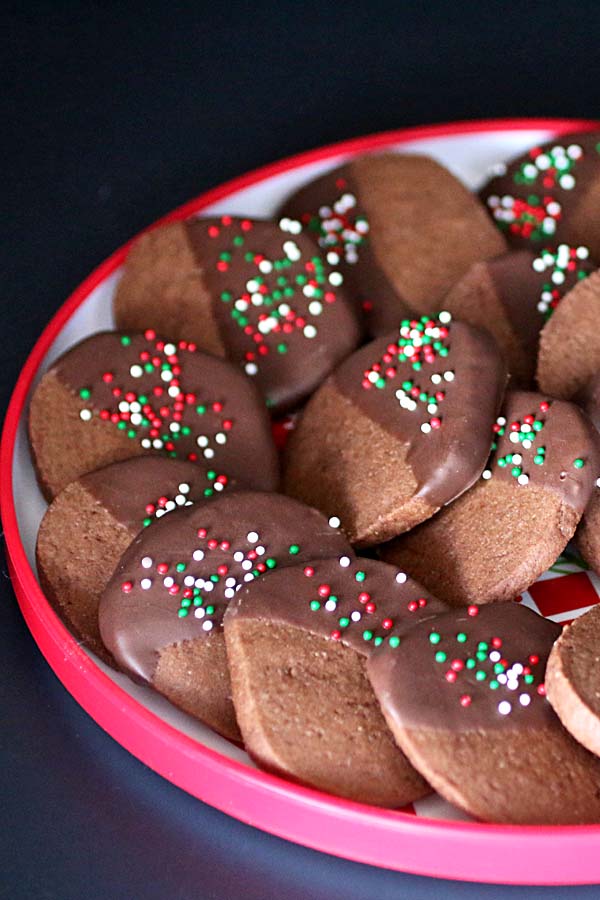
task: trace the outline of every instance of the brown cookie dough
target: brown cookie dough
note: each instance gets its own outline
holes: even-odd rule
[[[584,132],[557,137],[521,155],[509,163],[496,166],[492,177],[481,191],[481,196],[496,224],[512,246],[537,248],[563,242],[574,245],[581,244],[589,247],[592,256],[600,260],[600,218],[598,214],[600,203],[600,132]]]
[[[528,250],[513,251],[486,261],[474,263],[468,271],[443,298],[442,305],[457,319],[487,330],[494,337],[505,356],[513,386],[532,387],[535,371],[540,331],[560,301],[571,289],[596,268],[586,247],[570,247],[563,243],[556,250],[544,249],[534,253]]]
[[[366,658],[375,647],[387,642],[396,647],[414,624],[448,610],[398,569],[375,560],[342,558],[312,561],[308,565],[288,567],[268,575],[240,591],[227,609],[224,624],[234,706],[247,751],[261,767],[297,781],[361,802],[393,807],[407,804],[429,792],[429,788],[398,749],[384,720],[365,673]]]
[[[406,635],[397,649],[385,643],[367,661],[367,673],[392,733],[414,766],[444,798],[480,820],[518,824],[563,824],[600,822],[600,761],[577,743],[563,727],[545,697],[544,674],[548,655],[561,627],[517,604],[510,603],[455,611],[418,625]]]
[[[101,641],[98,623],[98,608],[100,595],[123,553],[141,530],[175,509],[218,495],[209,484],[204,467],[190,462],[147,456],[116,463],[82,476],[62,490],[53,500],[41,522],[36,545],[36,559],[40,583],[49,602],[76,639],[107,662],[114,662]]]
[[[477,198],[443,166],[426,156],[399,154],[362,155],[303,187],[283,204],[281,214],[300,219],[317,240],[321,249],[333,263],[340,266],[358,305],[362,308],[368,333],[372,336],[382,335],[395,328],[410,311],[421,313],[429,312],[446,292],[475,262],[502,253],[506,246],[502,237],[491,227]]]
[[[462,323],[453,323],[446,312],[436,317],[404,321],[398,331],[369,343],[343,363],[310,400],[289,442],[284,476],[285,492],[332,515],[338,515],[353,544],[365,546],[381,542],[417,525],[471,486],[481,473],[488,455],[491,429],[500,404],[507,374],[499,351],[489,335]]]
[[[175,338],[194,340],[201,349],[227,357],[257,384],[271,409],[280,413],[295,407],[314,390],[333,367],[354,349],[360,339],[359,325],[344,290],[342,274],[324,260],[298,222],[285,219],[278,223],[225,216],[218,218],[198,218],[163,226],[141,236],[132,246],[114,300],[114,313],[118,328],[129,329],[152,327]]]
[[[71,348],[53,364],[33,392],[30,404],[28,427],[33,459],[41,489],[48,499],[83,474],[116,461],[143,455],[158,455],[201,463],[207,489],[226,484],[230,477],[249,488],[275,490],[278,480],[278,460],[264,403],[255,386],[229,363],[197,351],[194,344],[182,340],[176,343],[157,337],[150,329],[143,334],[104,332],[92,335]]]
[[[566,627],[552,649],[548,662],[546,681],[548,699],[564,726],[576,740],[593,753],[600,757],[600,606],[596,605],[590,611],[579,617]]]
[[[182,709],[204,721],[227,738],[240,739],[232,704],[222,625],[223,613],[239,589],[272,569],[321,557],[351,554],[347,541],[319,512],[278,494],[240,491],[197,506],[173,512],[143,531],[127,549],[101,598],[99,617],[101,638],[120,666],[134,677],[148,683]]]
[[[596,271],[573,289],[560,304],[541,332],[537,370],[537,379],[540,390],[560,398],[567,399],[573,398],[600,369],[600,330],[599,326],[600,292],[600,271]]]
[[[542,395],[526,392],[509,392],[503,413],[496,423],[492,455],[482,477],[471,489],[429,521],[380,549],[383,559],[406,570],[445,602],[457,606],[512,599],[525,589],[555,561],[573,535],[594,488],[600,461],[596,434],[587,417],[573,404],[545,399]]]
[[[600,573],[600,478],[598,478],[590,500],[580,521],[575,536],[575,543],[580,554],[584,560],[596,573]],[[598,372],[574,398],[587,414],[598,431],[600,431],[600,372]]]

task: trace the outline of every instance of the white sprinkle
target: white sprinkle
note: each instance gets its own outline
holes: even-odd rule
[[[200,619],[204,618],[206,614],[205,610],[201,607],[197,607],[199,608],[196,608],[194,614],[196,618]]]
[[[304,336],[309,339],[316,337],[317,333],[317,329],[312,325],[306,325],[303,330]]]
[[[224,596],[226,599],[230,599],[234,597],[235,593],[235,591],[234,590],[230,588],[226,588],[224,591]]]
[[[351,620],[355,622],[356,622],[360,621],[361,617],[361,613],[358,611],[353,611],[351,614]]]
[[[407,577],[406,573],[402,572],[398,572],[395,579],[397,583],[402,584],[406,582],[407,581]]]
[[[253,531],[247,533],[246,538],[249,543],[255,543],[259,540],[259,536],[257,532]]]
[[[168,382],[172,380],[174,376],[173,375],[172,371],[168,370],[163,370],[161,373],[161,379],[166,382]]]
[[[157,509],[155,513],[155,517],[158,519],[162,517],[164,515],[166,510],[162,509]]]
[[[208,446],[208,438],[204,435],[199,435],[196,440],[196,442],[198,446],[203,448]]]
[[[203,451],[203,455],[205,458],[210,459],[214,458],[215,453],[213,449],[212,448],[208,448]]]
[[[161,439],[157,438],[152,441],[152,445],[154,449],[162,449],[163,445],[163,443]]]
[[[312,300],[308,306],[308,310],[311,315],[317,316],[321,314],[323,307],[321,303],[316,300]]]
[[[329,519],[328,523],[331,528],[339,528],[341,524],[339,517],[335,516],[331,516]]]
[[[253,580],[255,576],[251,573],[253,572],[249,572],[244,575],[244,582],[249,582]]]
[[[453,381],[455,377],[455,375],[453,371],[449,370],[449,371],[444,372],[444,379],[449,382]]]
[[[151,568],[153,562],[151,557],[147,556],[146,556],[142,558],[141,563],[142,567],[148,569],[146,568]]]
[[[447,324],[451,322],[452,316],[450,312],[444,310],[439,313],[438,318],[439,322],[443,324]]]
[[[214,587],[214,583],[210,580],[206,580],[204,583],[203,588],[205,592],[209,593],[213,591]]]
[[[166,588],[170,588],[175,584],[174,579],[170,576],[166,576],[163,580],[163,584]]]
[[[487,469],[485,470],[484,470],[482,474],[482,478],[485,480],[489,480],[492,476],[492,474],[491,470]]]
[[[325,610],[331,612],[336,610],[337,606],[336,602],[332,600],[327,600],[324,606]]]
[[[150,449],[152,445],[152,442],[147,438],[143,438],[141,441],[141,446],[145,449]]]
[[[80,418],[84,421],[88,421],[92,419],[92,413],[90,410],[86,409],[82,409],[80,412]]]
[[[525,707],[529,705],[531,701],[531,699],[530,695],[526,694],[521,694],[519,697],[519,701],[521,705]]]
[[[431,432],[432,429],[430,424],[428,423],[423,423],[421,426],[421,431],[426,434]]]
[[[255,363],[247,363],[244,368],[247,375],[252,376],[256,375],[258,371],[258,368]]]
[[[522,461],[522,456],[518,453],[512,455],[512,463],[516,465],[519,465]]]
[[[529,477],[527,474],[523,473],[522,474],[518,476],[517,480],[518,484],[523,485],[527,485],[529,481]]]
[[[495,663],[497,662],[501,659],[501,655],[499,651],[495,650],[489,654],[489,660]]]
[[[233,559],[237,562],[241,562],[244,558],[244,553],[241,551],[236,551],[233,555]]]
[[[179,493],[184,494],[185,494],[189,493],[190,489],[190,485],[187,483],[182,483],[178,485],[178,489]]]
[[[143,370],[141,366],[137,365],[132,365],[130,368],[130,375],[135,378],[140,378],[143,374]]]
[[[506,701],[501,701],[498,705],[498,712],[502,715],[507,715],[511,712],[512,708],[510,702]]]
[[[347,556],[342,556],[339,560],[339,564],[341,568],[346,568],[350,566],[351,562],[350,558]]]
[[[143,578],[140,582],[140,585],[143,590],[147,590],[151,587],[152,583],[151,579],[147,578]]]
[[[203,560],[205,555],[203,550],[199,549],[195,549],[193,553],[193,558],[195,561],[199,561]]]
[[[178,397],[180,393],[180,388],[175,385],[173,385],[168,388],[168,395],[173,398]]]
[[[184,577],[184,585],[188,587],[193,587],[195,581],[194,576],[190,575]]]
[[[329,281],[331,285],[335,287],[340,286],[343,282],[343,277],[340,272],[335,271],[330,273],[329,277]],[[328,254],[328,260],[330,256],[336,256],[336,263],[338,260],[337,254]]]
[[[222,445],[226,443],[227,441],[227,435],[224,433],[220,432],[215,435],[215,439],[216,443]]]

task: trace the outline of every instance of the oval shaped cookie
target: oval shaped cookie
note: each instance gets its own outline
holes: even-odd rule
[[[316,561],[271,573],[241,590],[226,611],[224,626],[234,705],[247,751],[260,766],[283,776],[356,801],[391,807],[407,804],[429,792],[429,788],[398,749],[380,711],[365,673],[366,659],[373,648],[387,642],[396,647],[415,624],[448,609],[395,567],[374,560],[342,558]]]
[[[496,421],[492,455],[481,479],[467,492],[429,521],[380,549],[383,559],[408,571],[427,587],[435,586],[437,596],[452,606],[512,599],[525,589],[555,561],[572,536],[594,488],[599,464],[597,437],[589,420],[574,404],[556,400],[547,400],[541,395],[529,392],[508,392],[502,416]]]
[[[319,512],[278,494],[241,491],[189,509],[173,512],[143,531],[126,551],[101,598],[99,618],[102,640],[124,671],[148,683],[182,709],[201,719],[228,738],[240,739],[232,704],[221,619],[228,604],[242,586],[272,569],[320,557],[339,556],[351,552],[347,541]]]
[[[510,603],[455,611],[416,626],[394,650],[388,643],[375,651],[367,661],[367,672],[391,731],[413,765],[445,799],[484,821],[520,824],[566,824],[600,822],[600,761],[577,743],[563,727],[545,697],[544,676],[547,658],[561,627],[516,604]]]
[[[600,573],[600,476],[577,528],[575,536],[575,543],[580,554],[584,560],[596,573]],[[576,401],[586,412],[596,429],[600,431],[600,372],[598,372],[575,397]]]
[[[584,388],[587,383],[600,369],[600,330],[598,326],[598,312],[600,301],[600,271],[596,271],[578,285],[565,297],[541,332],[536,376],[540,390],[568,400]]]
[[[147,456],[115,463],[84,475],[69,484],[52,501],[41,522],[36,545],[36,562],[41,585],[48,600],[67,627],[81,643],[107,662],[114,663],[104,646],[99,633],[98,616],[99,598],[122,554],[141,530],[173,510],[219,494],[222,484],[213,480],[211,487],[204,466],[186,461]]]
[[[491,259],[475,263],[444,297],[442,304],[456,319],[487,330],[495,339],[505,356],[513,386],[531,388],[535,372],[540,331],[560,301],[571,289],[596,268],[586,247],[561,244],[554,250],[546,248],[536,253],[528,250],[513,251]]]
[[[195,341],[200,348],[228,358],[258,385],[272,411],[282,412],[297,406],[357,344],[360,336],[358,323],[344,292],[342,273],[325,261],[298,222],[287,219],[279,223],[223,216],[219,218],[194,219],[163,226],[141,236],[130,250],[114,299],[114,315],[119,329],[142,329],[149,326],[174,337]]]
[[[300,219],[332,263],[341,267],[357,303],[362,309],[368,333],[372,336],[382,335],[395,328],[409,312],[428,313],[446,292],[476,261],[497,255],[505,250],[505,242],[489,223],[477,198],[445,168],[429,157],[405,154],[362,155],[303,187],[283,204],[280,214]]]
[[[193,343],[167,341],[148,329],[144,334],[97,333],[72,347],[53,364],[32,393],[28,424],[33,459],[41,489],[48,499],[82,474],[116,461],[147,454],[157,454],[203,464],[208,489],[231,478],[251,488],[270,490],[278,485],[278,461],[264,404],[254,385],[229,363],[198,351]]]
[[[548,699],[564,726],[577,741],[593,753],[600,757],[600,606],[596,606],[567,625],[553,647],[548,662],[546,681]]]
[[[288,445],[284,476],[285,492],[340,518],[352,542],[364,546],[381,542],[415,526],[470,487],[481,473],[489,451],[489,437],[506,382],[506,369],[496,344],[489,335],[462,323],[453,323],[447,312],[435,317],[404,321],[398,331],[368,344],[344,362],[310,400]]]
[[[593,257],[600,258],[600,221],[597,210],[600,203],[600,132],[585,132],[562,136],[535,147],[508,163],[496,166],[491,179],[483,188],[480,195],[497,225],[504,234],[511,245],[539,247],[563,242],[588,246]]]

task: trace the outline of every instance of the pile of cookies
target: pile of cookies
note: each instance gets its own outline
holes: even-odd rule
[[[259,766],[295,781],[365,803],[398,808],[434,791],[483,821],[526,823],[600,823],[600,609],[596,607],[565,630],[512,601],[552,564],[573,537],[589,566],[600,573],[600,270],[600,132],[561,137],[497,169],[477,197],[436,161],[423,156],[394,154],[359,157],[311,182],[286,201],[273,222],[229,216],[195,218],[155,228],[132,244],[114,299],[116,331],[94,334],[67,351],[42,378],[30,399],[29,438],[39,484],[49,504],[36,541],[39,577],[48,599],[76,638],[109,664],[152,688],[232,741],[241,742]]]

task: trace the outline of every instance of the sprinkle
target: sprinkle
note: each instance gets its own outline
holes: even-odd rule
[[[500,714],[505,716],[511,713],[512,707],[510,702],[506,701],[501,701],[498,705],[497,709]]]
[[[340,527],[341,523],[339,517],[335,516],[331,516],[329,519],[328,523],[330,527],[336,529]]]

